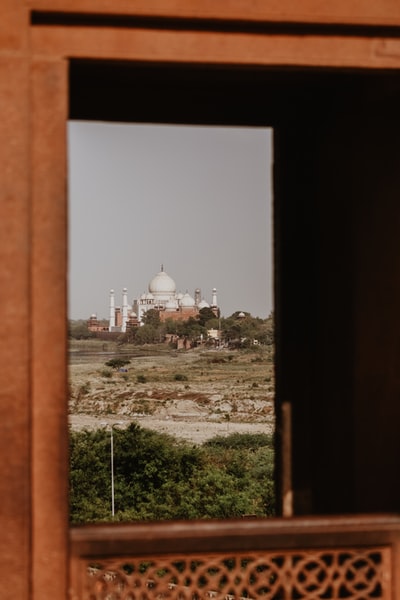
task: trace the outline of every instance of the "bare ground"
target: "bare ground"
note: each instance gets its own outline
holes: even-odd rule
[[[252,351],[209,351],[197,349],[185,352],[174,352],[164,351],[155,356],[128,356],[131,362],[125,367],[127,372],[112,370],[104,365],[111,354],[83,350],[85,345],[75,344],[70,356],[70,422],[72,429],[91,429],[101,427],[106,423],[117,423],[120,428],[134,421],[142,426],[199,444],[217,435],[227,435],[234,432],[247,433],[272,433],[274,426],[273,400],[274,396],[273,365],[270,350],[257,348]]]

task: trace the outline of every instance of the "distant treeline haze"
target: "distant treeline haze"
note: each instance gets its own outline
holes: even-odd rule
[[[221,331],[222,342],[238,348],[248,347],[253,344],[255,340],[262,345],[272,345],[274,336],[273,325],[273,313],[266,319],[254,317],[247,313],[237,311],[227,318],[217,318],[210,308],[202,308],[197,316],[183,321],[168,319],[164,322],[160,321],[159,312],[153,309],[148,311],[143,318],[144,324],[139,327],[135,327],[120,335],[118,340],[120,344],[131,343],[138,345],[158,343],[167,335],[175,335],[179,337],[184,337],[190,340],[207,339],[207,330],[216,329]],[[69,337],[73,339],[88,339],[97,335],[88,330],[87,322],[83,320],[70,320],[69,325]],[[107,321],[101,323],[106,327]]]

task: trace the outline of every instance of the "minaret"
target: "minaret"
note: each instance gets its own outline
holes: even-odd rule
[[[196,288],[195,290],[194,297],[195,301],[195,305],[198,306],[201,301],[201,292],[200,288]]]
[[[212,291],[212,300],[211,307],[213,307],[213,308],[218,306],[217,301],[217,289],[214,287]]]
[[[109,331],[112,331],[115,326],[115,302],[114,291],[112,288],[110,291],[110,312],[109,327]]]
[[[121,330],[122,332],[126,332],[126,325],[128,318],[128,307],[127,292],[127,288],[123,288],[122,293],[122,325]]]

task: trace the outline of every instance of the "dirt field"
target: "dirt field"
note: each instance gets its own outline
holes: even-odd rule
[[[71,346],[70,359],[70,424],[73,429],[96,428],[113,423],[123,427],[134,421],[144,427],[167,433],[197,444],[217,435],[227,435],[234,432],[272,432],[274,427],[273,399],[274,395],[273,362],[269,349],[254,348],[250,351],[214,351],[198,349],[184,352],[171,351],[166,349],[142,351],[135,349],[122,356],[131,362],[121,370],[111,369],[104,364],[111,358],[118,355],[118,348],[109,344],[76,342]]]

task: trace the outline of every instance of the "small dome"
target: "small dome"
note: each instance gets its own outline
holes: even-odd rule
[[[97,315],[94,313],[92,314],[91,314],[90,318],[93,319],[97,319]]]
[[[195,306],[195,300],[190,296],[188,292],[186,292],[180,302],[181,307],[184,308],[190,308]]]
[[[184,296],[182,292],[178,292],[180,293],[176,294],[176,298],[178,301],[182,300],[183,296]]]
[[[177,301],[171,299],[167,301],[165,305],[166,310],[176,310],[177,308]]]
[[[246,316],[244,312],[240,312],[237,316],[239,318],[245,318],[245,316]]]
[[[133,311],[130,313],[130,317],[133,318],[137,318],[137,316],[136,312]]]
[[[202,301],[198,304],[198,308],[200,309],[205,308],[210,308],[210,306],[203,298]]]

